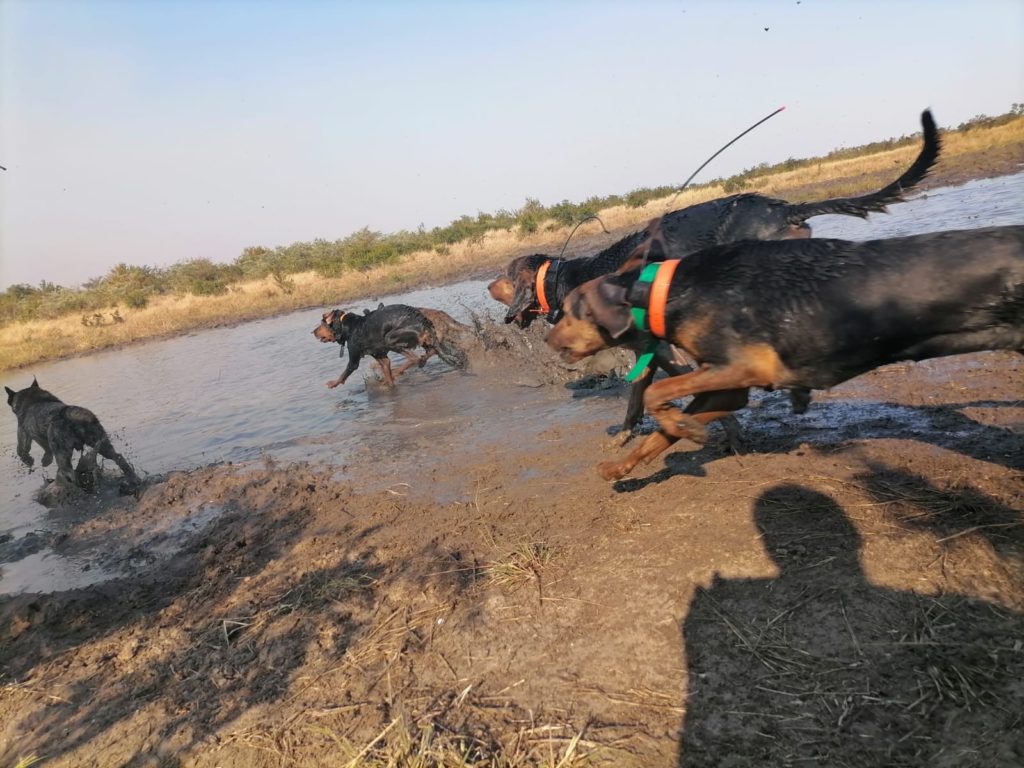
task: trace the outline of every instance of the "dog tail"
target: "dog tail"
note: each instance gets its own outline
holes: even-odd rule
[[[807,219],[817,215],[830,214],[850,215],[865,218],[872,212],[885,212],[889,204],[905,200],[904,194],[924,180],[938,159],[941,145],[936,126],[930,110],[925,110],[921,116],[923,132],[923,146],[916,160],[904,174],[887,186],[875,192],[860,197],[831,199],[823,201],[789,205],[788,220],[791,224],[801,224]]]
[[[87,409],[79,406],[69,405],[63,409],[61,415],[69,425],[72,436],[75,442],[75,450],[82,450],[83,446],[95,447],[107,439],[107,434],[96,416]]]

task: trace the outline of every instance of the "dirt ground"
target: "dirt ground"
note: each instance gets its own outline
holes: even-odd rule
[[[626,407],[622,384],[567,390],[541,355],[513,355],[513,341],[489,338],[497,374],[569,404],[568,417],[535,422],[529,440],[510,439],[502,426],[529,419],[511,396],[488,441],[437,443],[443,463],[370,461],[345,473],[392,483],[387,487],[336,479],[336,466],[217,465],[155,479],[138,499],[107,496],[74,507],[56,550],[105,546],[105,565],[131,569],[131,575],[79,590],[0,598],[0,765],[33,755],[54,766],[616,765],[1020,766],[1024,753],[1024,356],[994,353],[888,367],[816,396],[808,414],[794,417],[782,393],[765,394],[741,418],[748,451],[730,455],[718,430],[705,448],[682,448],[616,484],[599,480],[593,465],[620,452],[606,435]]]

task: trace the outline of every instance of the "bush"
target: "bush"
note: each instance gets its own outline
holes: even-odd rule
[[[216,265],[208,259],[201,258],[175,264],[167,270],[167,279],[172,289],[179,294],[189,293],[198,296],[220,295],[227,292],[229,284],[242,276],[242,270],[236,265]]]
[[[135,291],[127,294],[123,297],[123,301],[128,308],[137,309],[142,309],[148,306],[150,295],[142,291]]]

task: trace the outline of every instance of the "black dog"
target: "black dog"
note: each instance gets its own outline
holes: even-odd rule
[[[593,256],[573,259],[558,259],[542,254],[522,256],[509,263],[505,274],[487,286],[492,298],[508,305],[505,323],[515,322],[525,329],[537,315],[543,315],[552,323],[557,322],[563,302],[571,290],[596,277],[629,268],[627,259],[638,254],[651,261],[644,246],[656,239],[676,258],[712,246],[746,239],[769,240],[802,239],[811,237],[811,229],[806,222],[811,217],[827,214],[840,214],[865,218],[872,212],[885,212],[887,205],[904,200],[904,194],[925,178],[939,156],[940,144],[935,123],[929,110],[922,112],[923,144],[918,157],[902,176],[882,189],[861,197],[832,199],[806,203],[792,203],[754,193],[743,193],[698,204],[672,212],[652,221],[644,230],[631,234]]]
[[[8,403],[17,417],[17,455],[29,468],[34,464],[30,451],[33,440],[43,448],[42,466],[48,466],[56,459],[59,479],[70,485],[76,485],[76,473],[72,467],[72,455],[75,450],[84,452],[79,464],[79,471],[88,463],[84,451],[86,447],[115,462],[131,485],[136,486],[141,482],[132,467],[125,458],[114,450],[104,429],[95,415],[86,408],[65,404],[53,394],[41,388],[34,378],[32,385],[17,392],[5,386]]]
[[[927,110],[922,113],[923,145],[917,159],[899,179],[882,189],[862,197],[833,199],[809,203],[791,203],[753,193],[735,195],[676,210],[650,222],[644,230],[629,235],[594,256],[568,260],[537,254],[517,258],[508,265],[506,274],[492,282],[487,289],[494,299],[509,306],[504,320],[526,328],[540,314],[552,323],[558,322],[563,302],[572,290],[601,275],[626,270],[657,259],[651,255],[651,243],[658,242],[662,251],[671,250],[674,259],[710,246],[746,239],[774,240],[810,238],[811,230],[805,220],[821,214],[842,214],[866,218],[870,212],[884,212],[888,204],[903,200],[903,194],[924,179],[939,157],[940,143],[932,114]],[[629,440],[642,415],[644,393],[654,378],[657,367],[674,376],[683,374],[689,367],[666,344],[656,346],[654,362],[632,386],[623,425],[623,439]],[[795,387],[789,391],[794,413],[805,413],[810,403],[810,392]],[[724,425],[734,451],[739,441],[739,426],[728,420]]]
[[[341,355],[347,345],[349,352],[349,363],[340,377],[326,383],[331,389],[343,384],[357,368],[362,357],[368,355],[374,358],[380,366],[387,384],[393,387],[396,377],[413,365],[423,366],[428,358],[435,354],[450,365],[461,368],[465,365],[465,356],[452,342],[439,333],[429,319],[416,308],[400,304],[393,304],[360,314],[335,309],[325,313],[320,324],[312,332],[323,343],[335,342],[342,346]],[[408,361],[392,373],[388,352],[396,352],[404,355]],[[425,353],[421,358],[412,351],[423,346]]]
[[[648,462],[680,438],[703,442],[705,425],[746,405],[749,388],[782,389],[825,389],[888,363],[988,350],[1024,350],[1024,226],[1004,226],[859,242],[826,239],[774,242],[746,241],[712,248],[661,265],[658,271],[668,270],[659,290],[656,276],[647,298],[637,271],[594,279],[567,296],[563,318],[548,335],[548,343],[569,360],[578,360],[607,347],[624,344],[635,347],[648,344],[650,336],[634,324],[633,307],[645,305],[651,319],[650,331],[689,353],[700,364],[698,370],[651,384],[643,399],[661,426],[621,463],[605,462],[598,469],[605,479],[623,478],[640,461]],[[694,399],[682,413],[670,401],[693,395]],[[658,258],[672,258],[676,252],[657,253]],[[658,307],[655,292],[666,297]]]

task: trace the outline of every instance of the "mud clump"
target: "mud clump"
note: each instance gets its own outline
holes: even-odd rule
[[[472,317],[473,335],[464,335],[463,343],[468,355],[470,371],[481,373],[491,372],[506,376],[509,369],[514,369],[517,383],[523,386],[539,386],[575,382],[577,388],[602,386],[601,380],[620,378],[630,369],[635,356],[623,349],[609,349],[577,363],[567,363],[544,342],[549,328],[541,322],[534,322],[525,330],[510,324],[504,324],[474,313]]]

